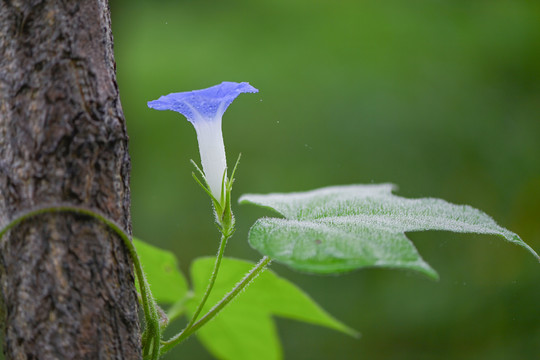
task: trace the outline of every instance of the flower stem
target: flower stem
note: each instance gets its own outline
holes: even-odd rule
[[[146,329],[143,335],[143,341],[147,347],[152,345],[152,349],[146,348],[142,351],[147,355],[150,349],[150,360],[157,360],[159,356],[159,349],[161,337],[161,331],[159,323],[159,317],[155,302],[144,274],[140,261],[130,237],[117,223],[103,215],[94,211],[83,207],[71,205],[54,205],[36,208],[22,213],[5,225],[0,230],[0,239],[8,231],[18,224],[30,218],[41,214],[66,212],[89,216],[102,222],[117,234],[123,241],[128,251],[133,263],[140,289],[146,325]]]
[[[218,303],[198,321],[189,327],[187,327],[179,334],[169,340],[162,343],[160,354],[162,355],[172,349],[172,348],[186,339],[213,318],[252,282],[258,275],[264,271],[271,261],[271,258],[265,256],[258,262],[231,291],[223,297],[221,301]]]
[[[206,302],[208,298],[215,283],[221,263],[226,245],[227,241],[230,237],[229,235],[222,234],[221,238],[218,252],[211,277],[210,277],[208,285],[206,290],[201,300],[190,321],[183,331],[184,332],[189,330],[193,325],[196,321]]]

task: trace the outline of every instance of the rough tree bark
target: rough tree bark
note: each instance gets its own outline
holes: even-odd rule
[[[117,89],[108,4],[106,0],[0,0],[0,224],[4,224],[21,212],[35,207],[65,203],[84,206],[101,212],[130,231],[129,158],[127,148],[128,138]],[[0,284],[5,324],[4,351],[8,359],[141,359],[137,301],[131,262],[122,241],[102,224],[92,218],[68,213],[44,214],[21,223],[0,240]]]

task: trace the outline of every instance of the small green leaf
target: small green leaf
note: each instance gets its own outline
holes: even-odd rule
[[[178,267],[178,262],[174,254],[170,251],[164,250],[144,242],[133,237],[133,241],[151,289],[153,295],[157,302],[169,304],[174,303],[181,299],[186,295],[188,288],[186,279],[180,271]]]
[[[272,315],[281,316],[331,328],[352,335],[357,335],[357,333],[332,317],[317,305],[312,299],[296,286],[267,269],[241,294],[210,322],[200,329],[197,333],[198,337],[211,353],[219,359],[236,360],[273,360],[282,358],[281,347]],[[203,311],[205,313],[236,285],[236,284],[255,264],[246,261],[228,258],[223,258],[221,268],[212,292]],[[208,279],[213,270],[214,258],[199,258],[192,264],[191,273],[195,295],[194,299],[187,304],[188,311],[193,312],[206,288]]]
[[[311,191],[285,194],[245,195],[240,198],[240,203],[250,203],[275,210],[286,218],[263,218],[256,221],[249,233],[249,243],[264,255],[302,271],[317,273],[338,273],[365,267],[384,267],[412,269],[437,279],[437,273],[421,258],[413,244],[403,233],[412,231],[439,230],[499,235],[525,248],[538,258],[536,252],[520,239],[518,235],[499,226],[486,214],[469,206],[451,204],[443,200],[431,198],[407,199],[392,194],[393,185],[389,184],[374,185],[355,185],[327,187]]]

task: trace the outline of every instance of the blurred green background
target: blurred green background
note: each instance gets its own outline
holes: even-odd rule
[[[399,195],[410,197],[439,197],[458,204],[469,204],[491,214],[498,223],[516,232],[534,248],[540,252],[540,2],[534,0],[490,1],[351,1],[282,0],[204,1],[157,1],[111,0],[119,87],[129,130],[132,161],[132,212],[134,233],[142,239],[175,252],[185,273],[194,257],[215,254],[218,242],[209,201],[192,179],[189,159],[199,160],[195,131],[180,114],[148,110],[146,102],[168,93],[208,87],[224,81],[250,81],[261,93],[241,95],[228,110],[223,121],[226,148],[231,166],[239,151],[243,154],[234,194],[299,191],[335,184],[392,182],[400,186]],[[285,359],[537,359],[540,354],[540,266],[525,250],[490,236],[429,232],[408,234],[426,260],[440,272],[441,280],[436,283],[414,273],[376,269],[364,270],[337,277],[303,275],[276,264],[272,270],[298,284],[331,313],[364,334],[360,341],[329,330],[291,321],[277,319]],[[227,250],[227,255],[256,261],[260,256],[246,243],[247,231],[256,218],[270,213],[252,207],[236,206],[238,230]],[[170,359],[212,359],[194,337],[166,358]]]

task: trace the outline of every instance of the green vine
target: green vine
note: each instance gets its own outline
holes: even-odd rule
[[[232,231],[223,233],[217,258],[213,273],[203,298],[189,323],[185,329],[167,341],[162,341],[161,337],[163,329],[160,324],[161,316],[154,298],[151,292],[139,258],[130,236],[114,221],[100,213],[81,206],[67,205],[54,205],[31,209],[20,213],[0,229],[0,238],[17,225],[31,218],[42,214],[71,213],[88,216],[98,220],[116,233],[123,241],[133,262],[136,276],[141,293],[140,299],[143,308],[146,327],[142,335],[142,351],[144,360],[157,360],[161,356],[186,339],[215,316],[255,278],[264,270],[270,262],[270,258],[264,257],[222,300],[197,321],[199,315],[214,284],[227,240],[232,235]],[[177,309],[178,315],[182,311]]]
[[[52,205],[31,209],[23,212],[3,226],[0,231],[0,238],[17,225],[31,218],[42,214],[59,213],[73,213],[88,216],[100,221],[116,233],[123,241],[133,262],[141,294],[141,300],[143,308],[146,326],[145,330],[142,336],[143,354],[145,359],[155,360],[159,359],[161,337],[160,316],[154,299],[152,295],[141,265],[138,255],[129,235],[117,223],[106,216],[95,211],[81,206],[69,205]]]

